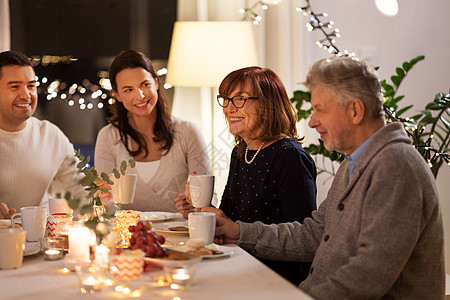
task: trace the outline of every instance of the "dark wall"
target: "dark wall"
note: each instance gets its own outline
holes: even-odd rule
[[[133,38],[139,38],[139,33],[144,33],[146,41],[145,49],[137,49],[145,52],[151,59],[167,59],[168,57],[173,26],[176,19],[176,0],[36,0],[10,0],[11,20],[11,44],[13,49],[21,51],[29,55],[72,55],[77,57],[90,56],[113,56],[125,49],[133,48]]]
[[[157,68],[166,67],[173,28],[177,13],[177,0],[10,0],[11,40],[11,48],[32,57],[41,57],[45,55],[74,57],[78,59],[70,64],[59,63],[37,64],[34,69],[40,80],[45,77],[49,79],[47,83],[41,82],[39,89],[39,104],[35,116],[41,119],[47,119],[59,126],[77,148],[82,148],[85,155],[92,155],[97,133],[100,128],[106,124],[106,116],[110,115],[107,100],[91,99],[88,94],[99,87],[99,71],[107,71],[114,56],[124,49],[134,49],[142,52],[148,56]],[[47,101],[47,86],[54,80],[59,80],[66,87],[66,91],[60,90],[57,97]],[[79,105],[69,106],[67,101],[72,98],[75,102],[82,97],[88,103],[96,104],[100,101],[105,103],[104,108],[85,109],[81,110]],[[75,94],[63,99],[60,97],[63,93],[67,95],[67,88],[75,83],[81,88],[82,84],[89,92],[85,94]]]

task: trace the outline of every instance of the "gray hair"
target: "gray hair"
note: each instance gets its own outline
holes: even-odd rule
[[[358,61],[349,57],[333,57],[322,59],[314,63],[308,73],[306,80],[306,85],[311,92],[316,86],[321,85],[334,95],[339,105],[346,106],[355,99],[360,99],[363,103],[370,117],[374,120],[384,117],[383,102],[383,96],[381,90],[380,81],[376,71],[365,62]]]

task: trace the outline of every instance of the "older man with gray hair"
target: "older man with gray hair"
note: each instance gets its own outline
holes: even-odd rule
[[[346,159],[339,168],[326,198],[311,218],[306,218],[303,224],[297,222],[267,225],[260,222],[251,223],[233,222],[225,218],[217,218],[216,242],[233,242],[263,258],[297,261],[313,261],[309,276],[299,287],[316,299],[444,299],[445,285],[443,230],[441,212],[436,184],[428,166],[415,148],[399,123],[385,124],[380,83],[376,72],[366,63],[346,57],[335,57],[318,61],[310,68],[306,83],[311,92],[311,103],[314,111],[308,126],[316,129],[328,150],[336,150],[346,154]]]

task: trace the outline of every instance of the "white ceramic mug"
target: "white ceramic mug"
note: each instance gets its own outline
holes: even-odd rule
[[[50,197],[49,200],[49,211],[50,215],[64,215],[71,214],[74,212],[73,211],[68,204],[67,200],[63,198]]]
[[[215,177],[212,175],[192,175],[189,182],[190,186],[190,192],[192,204],[195,208],[207,207],[211,205],[214,189],[214,185]]]
[[[127,174],[122,176],[118,179],[113,176],[115,175],[110,175],[110,179],[115,183],[111,186],[113,197],[115,203],[125,204],[129,204],[134,202],[134,198],[137,181],[137,174]]]
[[[214,213],[206,212],[192,212],[194,213],[189,213],[188,218],[189,235],[191,239],[201,239],[205,240],[206,245],[213,243],[214,238],[216,222],[216,216]]]
[[[14,219],[20,216],[21,220],[22,228],[27,231],[27,235],[26,240],[30,242],[38,241],[44,237],[47,219],[47,208],[40,206],[30,206],[26,207],[22,207],[19,213],[14,214],[11,218],[11,226],[16,229],[16,225]]]
[[[0,269],[4,269],[4,270],[16,268],[20,268],[22,265],[26,239],[27,232],[25,230],[13,229],[0,229]]]

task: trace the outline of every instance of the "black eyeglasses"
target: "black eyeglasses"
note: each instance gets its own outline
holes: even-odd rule
[[[251,97],[235,96],[230,98],[226,96],[222,95],[217,95],[217,100],[219,105],[224,108],[228,107],[230,101],[236,108],[242,108],[245,104],[247,100],[256,100],[259,98],[255,97]]]

